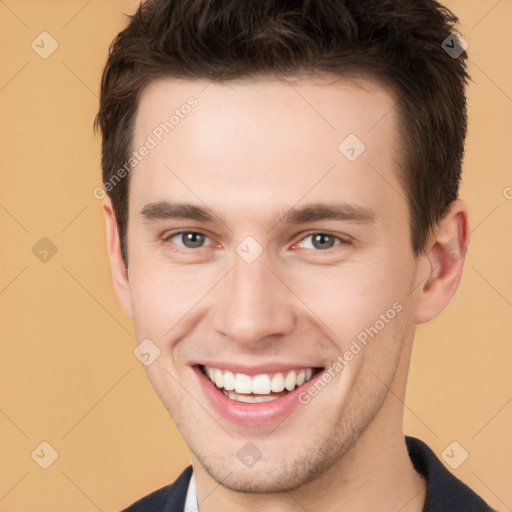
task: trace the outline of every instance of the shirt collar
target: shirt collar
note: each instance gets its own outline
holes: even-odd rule
[[[195,481],[193,473],[192,475],[189,484],[185,501],[184,512],[198,512],[198,504],[197,499],[196,486]]]

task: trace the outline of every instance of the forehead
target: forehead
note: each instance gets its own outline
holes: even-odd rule
[[[391,182],[391,189],[399,190],[398,170],[399,136],[393,96],[381,85],[367,78],[353,79],[291,79],[260,78],[219,83],[195,80],[160,79],[150,84],[141,95],[134,130],[133,149],[137,150],[151,141],[152,148],[131,173],[130,202],[156,201],[174,195],[188,195],[187,199],[221,200],[224,207],[246,200],[247,204],[267,199],[293,204],[305,194],[315,201],[327,195],[343,200],[345,195],[358,196],[361,201],[371,201],[379,193],[386,199],[385,181]],[[389,195],[388,199],[395,202],[401,199]]]
[[[258,128],[269,131],[273,124],[280,130],[281,139],[285,139],[286,132],[298,132],[302,126],[304,135],[312,136],[314,131],[320,136],[335,132],[337,137],[349,130],[364,135],[382,121],[385,115],[388,119],[388,127],[395,122],[393,109],[395,101],[389,89],[379,82],[363,76],[345,78],[325,76],[298,79],[293,77],[283,78],[258,77],[222,82],[213,82],[201,80],[183,80],[164,78],[153,81],[144,90],[139,101],[135,125],[135,136],[151,133],[156,126],[172,117],[173,112],[179,115],[179,120],[183,119],[180,109],[190,111],[185,105],[193,98],[198,104],[190,113],[195,117],[201,117],[202,132],[197,132],[198,123],[194,123],[194,131],[199,135],[217,126],[221,126],[225,135],[233,135],[227,131],[230,123],[234,133],[239,125],[251,123],[253,130],[246,135],[259,135]],[[184,130],[182,125],[179,130],[175,119],[173,128],[176,133]],[[209,133],[210,139],[221,131],[216,130]],[[297,115],[303,119],[303,123],[296,124]]]

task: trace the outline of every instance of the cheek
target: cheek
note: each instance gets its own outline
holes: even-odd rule
[[[310,318],[331,337],[336,339],[340,349],[345,349],[361,332],[378,322],[378,328],[385,321],[385,330],[389,331],[394,321],[407,293],[406,279],[397,278],[395,269],[390,263],[376,262],[372,264],[359,262],[328,269],[317,269],[310,272],[290,272],[289,277],[290,286],[310,312]],[[384,314],[384,320],[379,319]]]
[[[154,261],[149,258],[134,258],[130,276],[130,284],[134,313],[134,323],[135,329],[138,334],[137,339],[148,337],[158,344],[163,344],[169,339],[178,337],[183,329],[193,321],[201,311],[203,304],[202,300],[218,279],[220,268],[192,266],[175,266]]]

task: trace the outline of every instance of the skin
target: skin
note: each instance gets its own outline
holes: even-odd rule
[[[128,241],[128,270],[122,261],[114,212],[108,196],[104,201],[108,248],[116,292],[126,313],[133,319],[137,341],[150,338],[162,354],[146,369],[152,384],[180,430],[190,450],[201,512],[259,510],[421,511],[425,497],[425,481],[413,468],[405,446],[402,422],[407,375],[416,325],[433,319],[448,305],[457,288],[463,267],[465,250],[458,259],[449,256],[446,246],[455,238],[467,248],[470,230],[468,206],[461,200],[455,201],[430,238],[425,253],[415,258],[411,248],[408,205],[398,177],[400,148],[399,124],[392,95],[376,82],[361,76],[359,80],[282,80],[267,78],[221,84],[163,79],[151,83],[141,96],[132,146],[137,148],[170,113],[193,95],[199,103],[130,174]],[[309,404],[297,406],[281,423],[269,425],[239,425],[220,416],[206,399],[191,365],[199,359],[254,365],[270,361],[328,368],[364,328],[371,326],[397,301],[402,309]],[[341,202],[373,210],[374,222],[326,219],[291,225],[281,218],[294,207]],[[185,202],[208,208],[217,216],[210,222],[187,219],[147,219],[140,213],[146,205],[160,201]],[[337,149],[341,141],[351,132],[364,142],[366,150],[352,163]],[[235,252],[238,244],[248,236],[254,237],[264,252],[249,264]],[[251,469],[243,466],[236,454],[250,440],[263,456]],[[202,248],[187,248],[182,237],[169,235],[182,229],[206,234]],[[314,247],[312,233],[333,235],[331,248]]]

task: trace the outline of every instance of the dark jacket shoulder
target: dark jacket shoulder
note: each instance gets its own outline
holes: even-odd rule
[[[192,473],[192,466],[188,466],[173,483],[155,491],[148,495],[140,499],[121,512],[182,512],[184,508],[188,487]]]
[[[426,479],[427,485],[426,501],[422,512],[493,512],[487,503],[446,468],[431,449],[422,441],[414,437],[406,436],[406,443],[409,455],[415,469]]]

